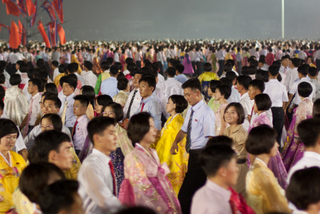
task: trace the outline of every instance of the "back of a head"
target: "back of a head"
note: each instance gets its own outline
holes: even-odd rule
[[[134,207],[126,208],[116,213],[117,214],[138,214],[136,213],[143,214],[156,214],[156,212],[150,208],[139,206]]]
[[[310,66],[308,64],[304,64],[298,67],[298,72],[304,76],[307,76]]]
[[[184,66],[180,63],[175,66],[175,67],[179,74],[182,74],[184,70]]]
[[[300,84],[299,82],[298,88],[298,92],[299,96],[303,97],[304,98],[309,97],[313,90],[313,89],[310,83],[306,82],[301,82]]]
[[[21,82],[21,76],[18,74],[13,74],[10,79],[10,81],[9,81],[12,86],[19,85]]]
[[[319,143],[320,138],[320,119],[318,118],[310,118],[312,119],[307,119],[300,122],[297,127],[298,132],[300,140],[302,141],[306,148],[312,148],[316,147]]]
[[[226,72],[226,78],[230,80],[232,82],[237,78],[237,74],[236,76],[235,72],[231,71],[227,71],[229,72]]]
[[[269,80],[269,76],[268,71],[263,70],[259,69],[256,71],[255,77],[256,79],[261,80],[264,82],[268,82]]]
[[[319,181],[320,173],[320,167],[311,167],[296,171],[292,176],[289,184],[286,190],[286,196],[289,201],[294,204],[297,209],[304,211],[308,209],[310,205],[315,204],[319,204],[320,200],[320,179]]]
[[[278,75],[279,73],[279,67],[274,65],[272,65],[268,68],[268,73],[269,71],[270,75],[274,77]]]
[[[174,77],[176,72],[176,69],[173,67],[169,67],[166,71],[169,77]]]
[[[245,75],[241,75],[237,77],[237,81],[239,85],[241,85],[246,89],[244,90],[248,90],[249,84],[252,80],[253,79],[249,76]]]
[[[84,67],[88,69],[88,70],[92,70],[93,64],[89,61],[84,61]]]
[[[117,87],[119,90],[125,90],[127,88],[128,84],[128,80],[126,78],[122,78],[118,80]]]
[[[299,67],[301,63],[301,59],[299,58],[293,58],[292,61],[292,65],[293,63],[294,67]]]
[[[310,67],[308,71],[308,75],[312,77],[316,77],[318,75],[318,71],[316,67]]]
[[[256,80],[252,80],[249,84],[249,88],[250,86],[256,89],[260,90],[260,91],[262,94],[265,88],[265,85],[263,81],[261,80],[260,80],[254,79]]]
[[[39,198],[39,203],[41,210],[43,214],[48,214],[69,213],[73,213],[72,211],[72,207],[77,201],[76,196],[78,196],[79,197],[77,192],[79,187],[79,185],[77,181],[71,180],[61,180],[52,184],[45,188],[45,189]],[[80,204],[80,209],[84,209],[81,206]],[[74,212],[78,214],[79,211]]]
[[[114,76],[118,74],[119,72],[118,66],[116,65],[112,65],[110,68],[110,74]]]
[[[209,63],[205,63],[203,66],[204,71],[207,72],[211,72],[212,70],[212,65]]]
[[[272,104],[271,100],[268,94],[262,94],[264,93],[260,94],[259,94],[255,96],[254,100],[258,110],[261,111],[266,111],[270,109]]]

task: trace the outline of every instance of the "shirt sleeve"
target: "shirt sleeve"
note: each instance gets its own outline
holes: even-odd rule
[[[214,113],[211,109],[207,109],[207,114],[206,112],[203,116],[203,122],[204,136],[207,137],[211,137],[215,136],[215,117]]]
[[[154,120],[155,126],[158,129],[156,130],[161,130],[161,105],[160,107],[159,103],[152,103],[154,104],[150,109],[150,113]]]

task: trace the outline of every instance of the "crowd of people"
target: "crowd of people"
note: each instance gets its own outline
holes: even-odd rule
[[[30,43],[17,49],[8,48],[6,43],[2,43],[0,49],[0,193],[0,213],[36,214],[81,213],[95,214],[110,213],[125,214],[132,213],[206,214],[301,213],[315,214],[320,212],[320,77],[320,44],[316,41],[303,40],[223,41],[200,40],[196,41],[82,42],[70,42],[63,46],[47,48],[38,43]]]

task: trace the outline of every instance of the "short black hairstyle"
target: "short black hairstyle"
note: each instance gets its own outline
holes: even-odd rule
[[[211,88],[212,93],[216,93],[215,92],[217,86],[223,84],[218,80],[211,80],[209,84],[210,90]]]
[[[29,71],[29,67],[26,63],[22,63],[24,64],[21,64],[19,69],[21,73],[28,73]]]
[[[286,54],[287,55],[285,55],[281,57],[281,61],[285,59],[290,59],[290,56]]]
[[[0,84],[4,84],[6,80],[4,75],[2,72],[0,75]]]
[[[62,121],[60,116],[56,114],[47,114],[45,115],[41,118],[40,123],[41,125],[42,120],[45,119],[49,119],[52,123],[54,127],[54,130],[57,131],[61,132],[62,130],[62,125],[63,127]]]
[[[245,90],[248,90],[249,84],[252,80],[252,78],[250,76],[246,75],[241,75],[237,77],[237,83],[245,88]]]
[[[260,94],[259,94],[255,96],[254,100],[258,110],[261,111],[266,111],[270,109],[272,104],[271,100],[268,94],[262,94],[264,93]]]
[[[173,67],[168,67],[167,71],[166,69],[166,73],[167,73],[169,77],[174,77],[176,73],[176,69]]]
[[[131,57],[127,57],[129,58],[126,58],[125,62],[126,64],[133,63],[134,62],[132,58]]]
[[[9,83],[13,86],[18,85],[21,83],[21,76],[18,74],[13,74],[10,78],[10,79]]]
[[[12,134],[17,134],[17,139],[19,136],[19,132],[17,127],[14,123],[14,122],[8,119],[0,119],[0,139],[7,135]]]
[[[201,93],[201,84],[198,78],[192,78],[188,80],[183,84],[182,85],[182,89],[190,88],[192,90],[199,90]]]
[[[231,93],[231,87],[225,84],[220,84],[222,85],[218,85],[216,88],[216,90],[218,89],[220,91],[221,95],[224,95],[224,98],[227,99],[230,97]]]
[[[69,74],[72,74],[76,72],[78,67],[75,66],[74,63],[71,63],[67,65],[65,69],[67,71],[68,71]]]
[[[56,60],[52,61],[52,65],[57,68],[58,68],[59,64],[58,61],[54,61]]]
[[[238,124],[242,124],[244,122],[245,118],[245,113],[243,108],[241,104],[239,103],[233,102],[229,104],[227,104],[229,105],[225,108],[224,115],[225,113],[229,108],[234,107],[238,115],[238,120],[235,122]],[[223,114],[223,118],[225,121],[225,117]]]
[[[113,110],[115,114],[115,120],[117,123],[121,121],[122,120],[123,120],[124,115],[123,110],[121,105],[115,102],[112,102],[107,105],[103,107],[102,111],[104,112],[106,108],[107,107],[111,107]]]
[[[4,110],[4,103],[2,99],[0,99],[0,110]]]
[[[300,140],[301,140],[306,147],[314,147],[316,146],[320,136],[320,119],[318,118],[310,118],[312,119],[307,119],[300,122],[297,127],[298,132]]]
[[[63,83],[67,83],[70,87],[74,88],[74,90],[76,89],[77,85],[77,80],[76,80],[70,75],[65,76],[61,77],[60,82],[61,88],[63,85]]]
[[[207,143],[206,147],[201,151],[200,160],[200,164],[202,167],[207,176],[211,177],[216,175],[218,171],[221,167],[226,167],[233,158],[236,158],[236,154],[235,152],[229,144],[230,143],[223,144],[222,141],[229,141],[229,143],[231,139],[225,136],[218,136],[210,139]]]
[[[235,72],[231,71],[227,71],[229,72],[226,72],[226,78],[230,80],[232,82],[237,78],[237,74],[236,76]]]
[[[31,79],[27,82],[31,82],[35,87],[36,85],[39,92],[41,89],[42,82],[41,81],[39,78],[33,78]]]
[[[275,143],[277,139],[277,134],[275,130],[271,127],[267,125],[262,125],[255,127],[250,131],[247,139],[245,143],[245,148],[247,152],[253,155],[268,154],[269,154]]]
[[[319,98],[315,100],[313,106],[313,118],[320,118],[320,98]]]
[[[21,176],[19,180],[19,188],[24,195],[32,202],[34,203],[38,203],[39,197],[46,186],[47,186],[51,176],[54,174],[58,175],[61,179],[65,179],[65,176],[63,172],[55,165],[51,163],[45,162],[42,162],[38,163],[34,163],[27,166],[22,172]]]
[[[306,82],[301,82],[300,84],[299,82],[298,89],[298,94],[302,97],[304,98],[309,97],[313,90],[313,89],[310,83]]]
[[[89,101],[93,101],[95,97],[95,93],[93,87],[88,85],[84,85],[86,86],[82,86],[81,89],[82,93],[81,94],[87,97]]]
[[[209,63],[205,63],[203,66],[203,68],[205,72],[209,72],[212,71],[212,65]]]
[[[110,68],[110,74],[114,76],[118,74],[120,69],[119,69],[117,65],[112,65]]]
[[[46,97],[44,99],[43,101],[43,105],[46,100],[54,101],[55,104],[54,104],[56,108],[59,108],[60,109],[62,104],[60,99],[59,99],[57,95],[49,93],[48,94],[44,94],[42,95]]]
[[[71,141],[68,135],[62,132],[57,131],[53,130],[49,130],[51,131],[47,131],[43,132],[36,137],[34,145],[31,148],[28,155],[28,159],[32,165],[32,163],[44,162],[48,162],[48,156],[50,152],[50,151],[55,150],[53,151],[59,152],[61,144],[64,142],[71,142]]]
[[[302,74],[303,76],[307,76],[310,66],[307,64],[303,64],[299,66],[298,69],[298,73]]]
[[[90,139],[90,141],[94,144],[93,138],[95,134],[97,134],[101,136],[108,127],[112,125],[114,126],[115,124],[115,122],[113,118],[107,117],[103,117],[99,116],[101,117],[96,117],[91,120],[88,124],[87,127],[88,135]]]
[[[61,73],[65,73],[66,67],[64,64],[60,64],[58,68],[60,74]]]
[[[142,214],[158,214],[155,211],[150,208],[141,206],[134,206],[136,207],[132,207],[126,208],[116,213],[117,214],[133,214],[137,213]]]
[[[58,91],[56,85],[53,83],[49,83],[45,84],[46,93],[47,92],[48,92],[52,94],[58,95]]]
[[[109,69],[110,68],[110,64],[113,64],[106,61],[104,61],[101,63],[101,67],[104,71]]]
[[[318,69],[315,67],[310,67],[308,72],[309,76],[314,77],[316,77],[318,74]]]
[[[249,88],[250,86],[261,91],[262,94],[265,88],[265,85],[263,81],[261,80],[260,80],[254,79],[256,80],[252,80],[249,84]]]
[[[274,77],[278,75],[279,73],[279,67],[274,65],[272,65],[268,68],[268,73],[269,71],[270,75]]]
[[[117,87],[119,90],[125,90],[127,88],[128,84],[129,81],[125,78],[122,78],[118,80]]]
[[[56,182],[46,187],[39,198],[39,203],[41,210],[44,214],[57,214],[61,211],[64,210],[68,212],[71,211],[71,207],[75,202],[75,195],[78,194],[79,183],[77,181],[73,180],[68,180],[64,179]]]
[[[112,102],[113,102],[112,98],[108,95],[101,95],[99,96],[98,96],[96,100],[97,100],[98,105],[106,106],[107,105]]]
[[[233,85],[231,80],[226,78],[227,77],[223,77],[219,79],[221,80],[220,81],[222,84],[230,86],[230,89]]]
[[[153,76],[149,75],[143,75],[139,81],[139,83],[144,82],[146,82],[147,83],[149,87],[153,87],[153,91],[155,90],[156,86],[156,80]]]
[[[297,171],[293,174],[291,178],[288,186],[286,190],[286,195],[287,199],[297,207],[297,209],[302,210],[307,210],[309,206],[309,205],[319,203],[320,199],[320,183],[319,179],[320,175],[320,168],[318,167],[312,167],[308,168],[305,168]]]
[[[145,135],[149,132],[150,128],[150,126],[149,119],[152,118],[151,114],[147,112],[143,112],[136,114],[131,117],[128,125],[127,132],[129,138],[132,142],[132,143],[134,147],[136,142],[137,143],[143,139]]]
[[[78,100],[81,104],[83,107],[88,107],[89,103],[89,98],[88,100],[87,96],[83,95],[76,95],[74,98],[74,100]]]
[[[92,70],[93,64],[92,62],[88,61],[84,61],[84,67],[88,69],[88,70]]]
[[[301,59],[299,58],[293,58],[292,61],[292,65],[293,63],[294,67],[299,67],[301,63]]]
[[[175,67],[179,74],[182,74],[184,71],[184,66],[180,63],[175,66]]]
[[[177,113],[181,113],[188,107],[188,103],[184,97],[185,96],[179,95],[172,95],[168,98],[171,99],[174,104],[176,104],[176,107],[175,112]]]

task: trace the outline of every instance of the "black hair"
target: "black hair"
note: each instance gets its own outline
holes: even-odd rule
[[[83,86],[81,87],[82,95],[88,97],[86,98],[90,101],[93,101],[95,97],[95,93],[93,87],[88,85]]]
[[[226,78],[230,80],[232,83],[237,77],[237,76],[233,71],[230,71],[226,72]]]
[[[291,178],[288,186],[286,190],[286,196],[289,201],[295,205],[297,209],[302,210],[307,210],[309,206],[309,205],[319,203],[320,199],[320,184],[319,179],[320,175],[320,171],[319,167],[312,167],[308,168],[305,168],[297,171],[293,174]]]
[[[19,180],[19,188],[24,195],[32,202],[34,203],[38,203],[39,197],[46,186],[48,186],[48,182],[50,181],[50,177],[55,174],[59,176],[61,179],[65,179],[65,176],[63,172],[55,165],[51,163],[45,162],[42,162],[38,163],[34,163],[27,166],[22,172],[21,176]]]
[[[18,85],[21,83],[21,76],[18,74],[13,74],[10,78],[10,79],[9,83],[13,86]]]
[[[255,96],[254,100],[258,110],[261,111],[266,111],[271,108],[272,103],[270,98],[268,94],[262,94],[264,93],[260,94],[259,94]]]
[[[318,69],[315,67],[310,67],[308,72],[309,76],[314,77],[316,77],[318,74]]]
[[[61,87],[62,87],[64,82],[65,83],[67,84],[75,90],[77,86],[77,80],[76,80],[70,75],[65,76],[61,77],[60,82]]]
[[[293,63],[294,67],[299,67],[301,63],[301,59],[299,58],[293,58],[292,61],[292,65]]]
[[[167,71],[166,69],[166,73],[167,73],[169,77],[174,77],[176,73],[176,69],[173,67],[168,67]]]
[[[29,67],[26,63],[22,63],[24,64],[21,64],[19,69],[21,73],[28,73],[29,71]]]
[[[101,67],[104,71],[109,69],[110,68],[110,64],[113,64],[106,61],[104,61],[101,63]],[[111,59],[112,59],[112,58],[111,57]]]
[[[60,64],[58,68],[60,74],[61,73],[65,73],[66,66],[64,64]]]
[[[83,107],[88,107],[89,103],[89,98],[88,100],[87,96],[83,95],[76,95],[74,98],[74,100],[78,100],[81,104]]]
[[[48,94],[46,94],[47,92],[45,93],[41,96],[45,96],[44,100],[43,101],[43,105],[45,101],[49,100],[54,102],[55,107],[60,109],[62,104],[60,99],[59,99],[57,95],[53,94],[52,94],[48,92]]]
[[[95,117],[88,123],[87,127],[88,135],[92,143],[94,144],[94,142],[93,138],[95,134],[97,134],[101,136],[108,127],[112,125],[114,126],[115,124],[115,122],[113,118],[107,117]]]
[[[66,70],[67,70],[69,74],[72,74],[76,72],[78,67],[77,67],[72,63],[71,63],[66,66]]]
[[[220,168],[222,167],[226,167],[233,158],[236,158],[236,154],[235,152],[229,144],[229,143],[233,141],[229,138],[225,136],[219,136],[209,139],[206,146],[201,152],[200,159],[200,164],[202,167],[207,176],[211,177],[216,175]],[[227,143],[223,143],[221,142],[226,141]]]
[[[113,64],[110,68],[110,74],[113,76],[117,75],[119,72],[119,70],[122,70],[120,69],[119,68],[116,64],[114,66]]]
[[[255,127],[250,131],[247,139],[245,144],[245,148],[247,152],[253,155],[268,154],[269,154],[275,143],[277,139],[277,134],[275,130],[271,127],[267,125],[262,125]]]
[[[158,214],[155,211],[150,208],[141,206],[134,206],[136,207],[132,207],[126,208],[116,213],[117,214],[137,214],[135,213],[144,214]]]
[[[182,85],[182,89],[190,88],[192,90],[199,90],[201,93],[201,84],[199,80],[200,79],[194,78],[192,78],[188,80],[183,84]]]
[[[4,103],[2,99],[0,99],[0,110],[4,110]]]
[[[181,113],[188,107],[188,103],[184,97],[185,96],[179,95],[172,95],[168,98],[171,99],[174,104],[176,104],[176,107],[175,112],[177,113]]]
[[[132,143],[134,147],[136,142],[137,143],[143,139],[145,135],[149,132],[150,128],[150,126],[149,119],[152,118],[151,114],[146,112],[143,112],[136,114],[131,117],[128,125],[127,132],[129,138],[132,142]]]
[[[249,84],[252,80],[253,79],[249,76],[245,75],[241,75],[237,77],[237,83],[245,88],[245,90],[248,90]]]
[[[262,94],[265,88],[265,85],[263,81],[261,80],[260,80],[254,79],[256,80],[252,80],[249,84],[249,88],[250,86],[261,91]]]
[[[48,92],[55,95],[58,95],[58,91],[56,85],[53,83],[47,83],[45,86],[46,92]]]
[[[212,69],[212,65],[209,63],[205,63],[203,66],[204,71],[206,72],[210,72]]]
[[[61,117],[59,115],[55,114],[47,114],[45,115],[41,118],[40,123],[41,123],[43,119],[49,119],[52,123],[55,131],[59,131],[60,132],[62,131],[62,127],[63,125],[61,119]]]
[[[51,131],[46,131],[41,133],[35,138],[35,142],[33,146],[31,148],[28,155],[28,159],[32,165],[32,163],[44,162],[48,162],[48,158],[49,152],[53,150],[59,153],[60,147],[63,142],[71,142],[71,141],[68,135],[62,132],[61,132],[54,130],[49,130]]]
[[[319,139],[320,129],[320,119],[318,118],[310,118],[312,119],[307,119],[300,122],[297,127],[298,132],[300,140],[301,140],[306,147],[314,147],[316,146]]]
[[[306,82],[301,82],[300,84],[299,82],[298,89],[298,94],[302,97],[304,98],[309,97],[313,90],[313,89],[310,83]]]
[[[14,123],[14,122],[8,119],[0,119],[0,139],[7,135],[12,134],[17,134],[17,139],[19,136],[19,132],[17,127]]]
[[[220,81],[222,84],[230,86],[230,89],[233,85],[231,80],[226,78],[227,77],[222,77],[224,78],[220,78]]]
[[[89,61],[84,61],[84,67],[88,69],[88,70],[92,70],[93,65],[94,64]]]
[[[107,105],[103,107],[102,111],[104,112],[106,108],[107,107],[111,107],[113,110],[115,115],[115,119],[117,123],[121,121],[122,120],[123,120],[124,115],[123,110],[121,105],[115,102],[112,102]]]
[[[122,78],[118,80],[117,87],[119,90],[125,90],[127,88],[128,84],[128,80],[126,78]]]
[[[126,58],[125,62],[126,64],[133,63],[134,62],[132,58],[131,57],[127,57],[129,58]]]
[[[101,95],[99,96],[98,96],[96,100],[97,100],[98,105],[106,106],[107,105],[112,102],[113,102],[112,98],[108,95]]]
[[[139,83],[144,82],[146,82],[147,83],[149,87],[153,87],[153,91],[155,90],[156,86],[156,81],[154,77],[150,75],[143,75],[139,81]]]
[[[57,68],[59,65],[58,61],[52,61],[52,65]]]
[[[289,55],[285,55],[281,57],[281,61],[285,59],[290,59],[290,56]]]
[[[300,73],[304,76],[307,76],[310,66],[307,64],[303,64],[299,66],[298,69],[298,73]]]
[[[269,71],[270,75],[274,77],[278,75],[279,73],[279,67],[274,65],[272,65],[268,68],[268,73]]]
[[[153,62],[151,66],[152,70],[156,71],[157,73],[160,68],[160,66],[158,62]]]
[[[236,111],[238,116],[238,120],[235,122],[238,124],[242,124],[244,122],[245,118],[245,113],[243,107],[240,103],[233,102],[229,104],[228,105],[225,109],[224,114],[226,113],[229,108],[234,107]],[[223,118],[225,122],[225,117],[223,114]]]
[[[2,72],[0,75],[0,84],[4,84],[6,79],[5,78],[4,74]]]
[[[179,74],[182,74],[184,70],[184,66],[180,63],[175,66],[175,67]]]
[[[42,82],[41,81],[39,78],[33,78],[28,81],[31,82],[35,87],[36,85],[39,92],[41,89]]]
[[[320,98],[319,98],[315,100],[313,106],[313,118],[320,118]]]
[[[71,209],[72,205],[76,202],[75,195],[77,195],[78,190],[79,186],[78,182],[74,180],[65,180],[65,179],[56,182],[46,187],[39,198],[39,203],[42,213],[47,214],[58,214],[60,211],[65,210],[68,214]]]
[[[216,80],[211,80],[209,84],[210,90],[211,88],[212,93],[216,93],[215,92],[217,86],[222,84],[220,81]]]
[[[230,97],[231,93],[231,87],[227,85],[223,84],[219,85],[216,87],[216,91],[218,89],[220,91],[221,95],[224,95],[224,98],[227,99]]]

